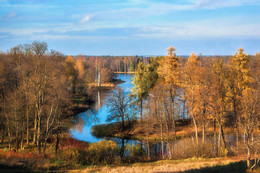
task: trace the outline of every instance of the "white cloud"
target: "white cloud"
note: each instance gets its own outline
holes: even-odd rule
[[[15,11],[13,11],[9,13],[5,16],[8,18],[13,18],[17,16],[17,15]]]
[[[49,31],[48,29],[32,28],[28,28],[20,29],[22,28],[17,29],[5,28],[0,28],[0,32],[5,33],[10,33],[12,35],[17,35],[15,36],[22,35],[31,35],[39,33],[44,33]]]
[[[215,24],[207,25],[208,21],[200,21],[202,22],[190,23],[181,23],[172,25],[164,26],[153,26],[143,27],[140,33],[134,35],[138,37],[149,38],[154,38],[161,39],[165,38],[180,39],[203,38],[237,38],[241,37],[260,38],[260,31],[254,28],[260,28],[260,24],[252,24],[246,25],[232,24],[228,25],[228,24],[221,26],[217,23]]]
[[[233,7],[247,5],[260,5],[260,0],[198,0],[193,6],[194,8],[205,9],[214,9],[226,7]]]
[[[80,24],[83,24],[89,21],[90,21],[93,16],[94,15],[88,15],[84,16],[80,21]]]

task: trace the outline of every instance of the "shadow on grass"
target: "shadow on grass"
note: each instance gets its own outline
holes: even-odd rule
[[[184,173],[246,173],[247,171],[247,167],[246,162],[240,161],[241,162],[231,163],[227,165],[223,165],[211,167],[207,167],[199,169],[194,169],[186,171],[181,172]],[[155,172],[158,173],[165,173],[163,172]],[[168,171],[167,173],[169,173]]]
[[[44,171],[40,171],[32,170],[28,169],[21,166],[12,166],[0,165],[0,172],[3,173],[39,173]]]

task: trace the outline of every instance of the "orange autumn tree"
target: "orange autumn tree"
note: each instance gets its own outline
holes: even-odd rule
[[[70,55],[66,58],[65,63],[65,71],[68,78],[70,82],[70,89],[71,89],[73,94],[75,94],[76,90],[76,86],[78,82],[78,70],[75,68],[76,64],[74,58]]]
[[[75,67],[78,71],[78,75],[79,79],[83,80],[85,73],[84,65],[82,59],[80,59],[78,58],[75,63]]]
[[[175,118],[175,114],[176,110],[174,110],[175,100],[177,96],[178,92],[177,92],[180,87],[181,89],[180,70],[180,64],[179,62],[180,58],[176,56],[175,52],[174,54],[175,49],[174,47],[170,47],[166,50],[168,51],[168,56],[164,57],[163,58],[159,60],[159,66],[157,70],[157,71],[159,78],[159,85],[163,85],[162,89],[165,89],[168,94],[168,97],[164,99],[169,99],[170,103],[169,110],[169,121],[172,121],[172,129],[173,127],[175,137],[176,137]]]
[[[252,168],[257,165],[253,165],[252,167],[250,161],[252,152],[254,151],[256,156],[258,151],[260,143],[260,139],[259,136],[253,134],[256,132],[260,126],[260,122],[259,103],[259,90],[257,90],[253,88],[247,88],[243,91],[241,99],[241,112],[240,119],[241,127],[244,133],[244,143],[246,147],[247,151],[247,164],[248,168],[251,168]]]
[[[232,107],[233,116],[235,120],[237,132],[237,146],[239,143],[239,138],[240,134],[239,129],[243,130],[244,136],[244,143],[246,147],[247,151],[247,164],[248,168],[251,168],[251,162],[250,164],[251,155],[252,151],[257,151],[257,144],[259,144],[259,139],[254,139],[254,132],[260,127],[260,123],[259,104],[259,90],[258,86],[259,84],[258,77],[252,75],[250,65],[249,67],[250,60],[249,56],[245,54],[243,49],[241,47],[236,54],[230,59],[230,65],[229,67],[230,71],[228,81],[228,91],[227,93],[229,97],[229,102],[231,109]]]
[[[212,63],[211,72],[211,83],[210,81],[211,89],[209,95],[209,102],[211,109],[212,107],[212,112],[214,119],[217,122],[219,130],[218,137],[218,142],[216,150],[220,153],[221,155],[224,150],[224,154],[227,154],[226,142],[225,137],[224,130],[225,118],[227,114],[227,110],[228,106],[227,101],[227,97],[226,76],[227,74],[223,59],[215,59],[213,65]]]
[[[242,95],[244,90],[246,90],[253,81],[252,77],[249,75],[250,71],[249,63],[250,61],[249,56],[245,54],[243,49],[241,47],[236,54],[230,59],[230,65],[228,66],[228,70],[226,82],[227,87],[228,91],[227,92],[228,102],[231,109],[233,122],[235,122],[237,146],[239,145],[239,138],[240,134],[239,130],[240,118],[242,109],[241,104]]]
[[[195,97],[199,95],[199,74],[200,69],[198,65],[199,64],[198,57],[195,55],[197,54],[192,53],[190,57],[188,59],[185,68],[185,92],[187,99],[188,97],[187,104],[189,108],[189,114],[191,115],[193,122],[195,130],[195,135],[196,143],[198,146],[198,117],[200,110],[200,105],[197,98]]]

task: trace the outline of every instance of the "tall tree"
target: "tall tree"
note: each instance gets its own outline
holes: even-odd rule
[[[212,66],[212,79],[211,86],[212,84],[209,101],[210,99],[210,106],[212,107],[214,116],[215,117],[219,127],[218,147],[219,150],[221,146],[221,141],[222,141],[224,149],[226,149],[226,143],[223,126],[224,128],[224,118],[226,114],[227,108],[227,89],[225,86],[225,74],[226,76],[225,69],[223,59],[216,59],[215,58],[214,63]]]
[[[237,139],[236,137],[237,143],[237,147],[239,144],[239,135],[240,137],[239,129],[241,110],[241,99],[243,91],[247,89],[252,81],[252,78],[249,73],[250,73],[250,69],[249,64],[250,60],[248,55],[245,54],[243,49],[241,47],[236,54],[230,59],[230,62],[228,76],[226,82],[228,89],[227,95],[229,100],[230,105],[233,111],[233,116],[232,116],[234,120],[237,134]]]
[[[148,95],[150,90],[156,85],[158,78],[157,67],[158,69],[159,64],[158,62],[160,58],[155,58],[153,59],[152,59],[150,64],[146,65],[142,62],[139,63],[135,73],[134,75],[134,79],[132,82],[134,87],[133,88],[132,92],[135,97],[137,97],[137,101],[139,102],[140,110],[140,117],[142,122],[143,116],[143,103],[145,99],[146,99]]]
[[[144,99],[148,96],[148,92],[147,90],[145,78],[146,72],[146,67],[144,63],[142,62],[138,64],[138,67],[135,74],[134,75],[133,86],[134,86],[132,91],[133,95],[135,95],[137,98],[138,103],[139,101],[140,109],[140,115],[141,121],[142,123],[143,115],[143,103]]]
[[[196,93],[198,97],[200,85],[199,84],[199,76],[200,70],[198,64],[199,66],[199,62],[197,57],[196,54],[192,53],[190,57],[188,59],[185,68],[185,81],[186,79],[185,86],[185,94],[187,95],[188,99],[187,103],[189,107],[189,114],[191,115],[193,122],[195,130],[196,145],[197,144],[198,146],[198,117],[197,117],[199,113],[198,110],[200,107],[200,105],[196,104]]]
[[[174,111],[175,99],[177,98],[178,92],[177,92],[181,87],[180,72],[180,68],[179,57],[177,57],[175,53],[174,54],[175,48],[173,47],[171,47],[167,49],[168,53],[168,56],[164,57],[163,58],[159,60],[159,65],[157,70],[159,77],[159,83],[160,83],[165,86],[164,88],[168,91],[170,100],[170,115],[172,123],[175,136],[176,138],[175,118],[175,109]]]
[[[65,67],[66,73],[69,79],[70,83],[70,87],[72,91],[73,94],[77,93],[76,92],[76,88],[78,81],[78,72],[76,68],[75,67],[76,64],[74,58],[70,55],[69,55],[66,60],[65,63]]]

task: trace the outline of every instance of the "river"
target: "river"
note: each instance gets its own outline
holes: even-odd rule
[[[76,119],[76,123],[75,127],[71,129],[71,135],[76,139],[88,142],[97,142],[103,139],[97,138],[96,137],[92,135],[91,130],[92,126],[100,124],[104,124],[107,123],[107,119],[108,109],[106,104],[106,100],[111,96],[114,90],[115,89],[111,90],[103,90],[97,91],[96,97],[95,99],[95,103],[92,107],[92,108],[85,112],[79,114]],[[131,78],[133,78],[133,74],[115,74],[115,78],[123,81],[125,82],[117,85],[117,86],[123,88],[124,92],[129,93],[133,87],[132,83],[131,82]]]

